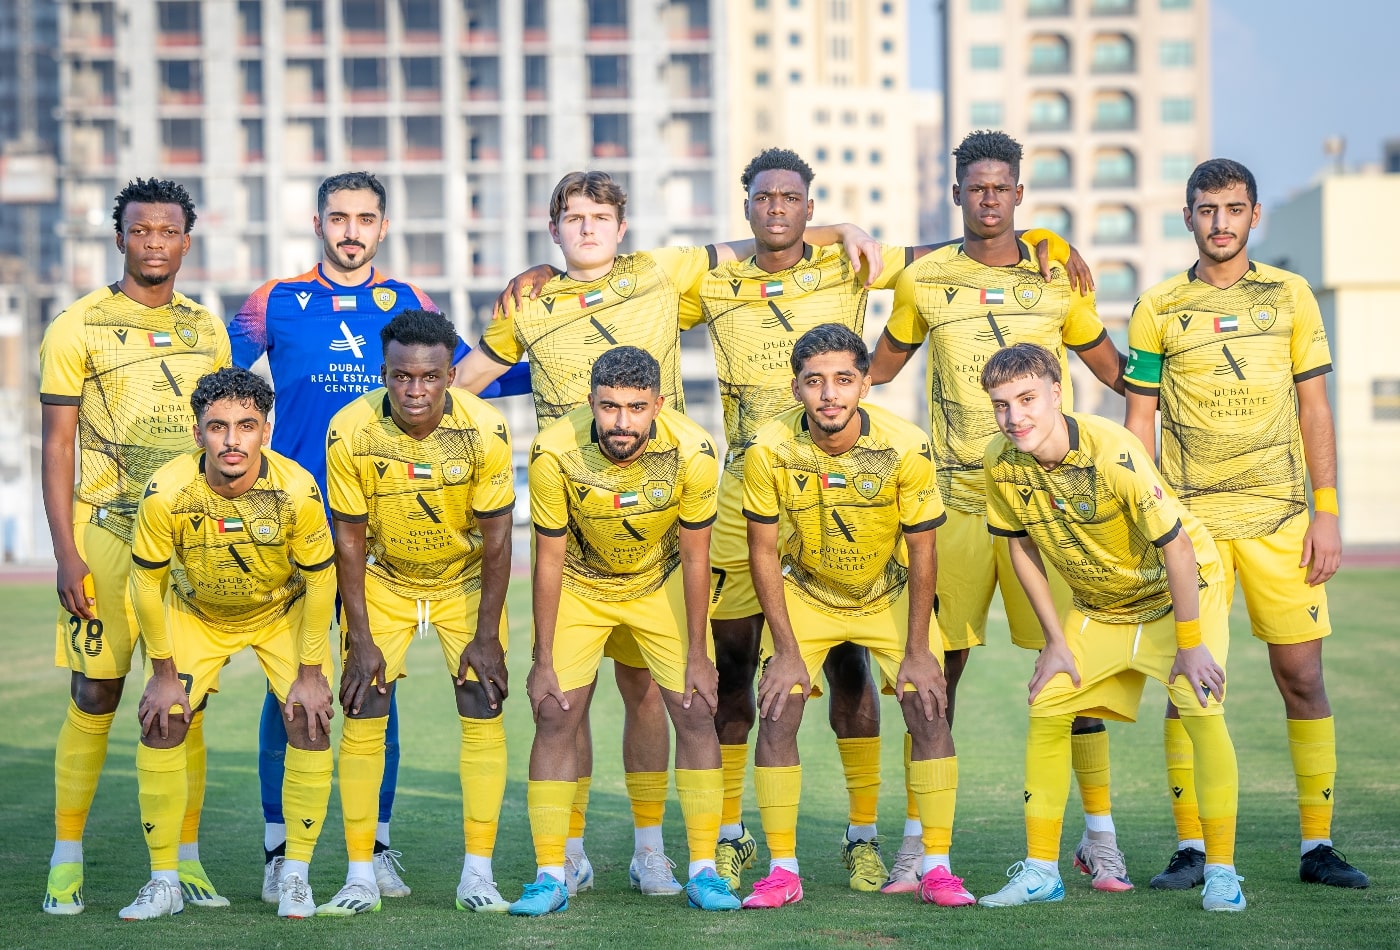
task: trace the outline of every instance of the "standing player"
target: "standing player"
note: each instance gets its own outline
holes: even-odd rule
[[[541,428],[587,401],[590,369],[600,353],[615,345],[635,345],[656,356],[661,367],[661,394],[673,410],[683,410],[679,332],[699,321],[696,291],[711,267],[752,255],[755,243],[748,241],[697,248],[665,248],[619,255],[617,249],[626,232],[626,195],[607,174],[573,172],[560,180],[551,198],[550,233],[563,252],[568,271],[544,284],[537,297],[488,326],[479,344],[463,362],[459,380],[466,389],[476,391],[528,354],[538,422]],[[623,745],[624,765],[634,818],[634,856],[628,875],[645,895],[675,894],[680,890],[664,852],[661,827],[667,793],[668,737],[661,696],[647,670],[644,656],[623,629],[606,644],[627,712]],[[579,799],[575,802],[566,867],[570,892],[591,887],[592,870],[581,844],[592,766],[592,748],[586,720],[581,733]],[[858,229],[838,226],[811,230],[828,241],[846,240],[847,252],[858,261],[863,255],[876,274],[880,258],[868,256],[879,248]],[[745,839],[752,860],[752,837]]]
[[[714,911],[738,909],[739,903],[715,869],[714,854],[722,796],[720,753],[713,722],[717,678],[706,624],[711,584],[707,542],[714,517],[718,462],[713,444],[699,426],[664,405],[659,361],[639,347],[621,346],[600,355],[590,371],[589,407],[575,409],[540,433],[531,448],[530,491],[536,543],[532,591],[535,632],[534,659],[527,685],[536,724],[529,769],[528,806],[539,874],[509,910],[514,915],[537,916],[568,908],[564,848],[580,771],[577,739],[606,642],[618,626],[626,626],[659,688],[676,733],[676,784],[686,827],[691,862],[685,891],[691,906]]]
[[[253,648],[286,716],[290,740],[283,790],[290,826],[280,891],[278,916],[303,919],[316,913],[309,885],[309,863],[327,811],[333,762],[328,742],[332,699],[326,673],[331,669],[327,636],[335,595],[334,555],[320,493],[310,475],[294,462],[264,448],[274,396],[264,380],[243,369],[227,368],[203,377],[190,397],[197,450],[175,457],[152,476],[140,503],[132,552],[131,596],[152,672],[138,709],[143,735],[135,757],[142,820],[153,876],[119,916],[130,921],[179,914],[184,908],[176,869],[181,820],[186,808],[186,733],[190,715],[219,684],[219,672],[235,654]]]
[[[922,826],[921,900],[945,906],[966,906],[975,901],[948,867],[957,782],[957,762],[949,726],[937,624],[933,617],[936,564],[933,532],[945,518],[926,436],[918,428],[881,409],[859,405],[870,388],[868,351],[858,334],[840,324],[824,324],[804,333],[791,350],[791,394],[801,403],[756,430],[746,452],[743,513],[747,517],[752,581],[772,635],[772,653],[764,658],[759,688],[760,720],[755,759],[755,781],[762,824],[772,859],[769,873],[744,901],[745,908],[774,908],[803,900],[795,848],[802,775],[797,743],[806,697],[821,692],[813,681],[834,645],[847,642],[869,650],[882,670],[885,686],[899,698],[912,739],[911,792],[917,798]],[[780,539],[778,521],[784,512],[789,520]]]
[[[1322,639],[1331,632],[1324,584],[1340,564],[1334,427],[1324,377],[1332,369],[1326,334],[1315,298],[1302,277],[1250,261],[1245,246],[1261,214],[1253,174],[1237,162],[1216,158],[1197,167],[1187,183],[1184,219],[1199,248],[1199,260],[1186,272],[1153,287],[1140,298],[1131,320],[1126,424],[1152,455],[1159,399],[1162,416],[1161,467],[1166,480],[1215,538],[1230,595],[1238,573],[1255,636],[1267,642],[1271,669],[1283,699],[1298,796],[1302,839],[1301,881],[1343,887],[1366,888],[1370,880],[1331,847],[1336,761],[1334,725],[1323,679]],[[1165,725],[1166,758],[1180,845],[1167,868],[1150,886],[1177,890],[1201,883],[1204,860],[1189,737],[1170,707]],[[1304,485],[1311,479],[1315,512],[1310,520]]]
[[[175,290],[174,281],[189,247],[196,210],[185,188],[171,181],[137,178],[120,191],[115,202],[116,248],[125,256],[122,279],[75,302],[49,325],[40,348],[44,507],[56,554],[59,609],[55,663],[71,670],[70,705],[55,750],[55,842],[43,908],[48,914],[71,915],[83,911],[83,832],[106,755],[109,731],[122,693],[138,631],[127,590],[135,514],[144,485],[156,469],[190,447],[190,430],[195,420],[185,396],[201,376],[230,362],[228,337],[220,320]],[[182,851],[181,870],[196,903],[225,906],[199,864],[196,840],[191,837]],[[191,800],[202,798],[204,766],[201,711],[191,721]]]
[[[1229,601],[1222,568],[1209,533],[1162,484],[1159,474],[1128,431],[1099,417],[1062,412],[1061,357],[1034,343],[1016,343],[987,359],[981,378],[1002,432],[987,445],[984,470],[989,532],[1008,538],[1013,569],[1041,625],[1045,642],[1029,684],[1030,715],[1026,746],[1025,815],[1028,855],[1008,872],[1009,883],[979,903],[993,908],[1064,899],[1058,867],[1059,845],[1068,795],[1072,721],[1081,714],[1135,722],[1146,675],[1164,683],[1193,741],[1198,773],[1203,776],[1201,810],[1207,859],[1203,908],[1210,911],[1242,911],[1246,904],[1233,863],[1238,790],[1237,761],[1223,716]],[[1053,600],[1048,577],[1053,567],[1071,589],[1073,606],[1063,615]]]
[[[944,246],[906,269],[896,285],[894,310],[872,359],[871,376],[877,384],[893,379],[927,337],[929,343],[927,368],[932,440],[949,523],[940,531],[939,622],[945,641],[950,721],[954,714],[956,689],[974,646],[985,644],[988,610],[995,588],[1000,587],[1014,643],[1026,649],[1040,649],[1043,639],[1030,604],[1015,582],[1006,540],[987,535],[982,459],[998,425],[978,380],[981,369],[994,351],[1021,340],[1048,346],[1060,361],[1067,405],[1071,400],[1066,349],[1074,349],[1102,383],[1122,393],[1122,359],[1098,317],[1092,294],[1076,294],[1063,270],[1042,279],[1024,244],[1015,237],[1013,218],[1024,192],[1018,178],[1023,147],[1003,132],[980,131],[969,134],[955,150],[953,198],[963,212],[963,242]],[[1093,874],[1094,888],[1110,892],[1132,889],[1110,811],[1108,735],[1102,722],[1088,717],[1075,723],[1072,745],[1087,825],[1076,855],[1077,865]],[[1057,597],[1066,603],[1068,594],[1052,574]]]
[[[341,693],[346,719],[340,747],[340,791],[350,865],[344,887],[318,912],[339,917],[380,909],[374,870],[375,800],[383,774],[388,710],[398,679],[406,675],[406,654],[413,637],[435,626],[454,685],[461,728],[460,764],[466,849],[456,906],[462,910],[505,912],[508,906],[494,886],[491,861],[506,778],[506,744],[501,705],[506,693],[504,598],[509,581],[514,480],[510,437],[501,413],[469,393],[450,389],[456,335],[450,322],[438,313],[413,308],[401,312],[381,330],[384,387],[358,398],[333,418],[325,441],[340,583],[345,654]]]
[[[264,354],[285,411],[277,418],[272,446],[310,471],[326,494],[325,436],[331,417],[357,396],[379,387],[382,357],[378,333],[387,320],[407,308],[437,309],[427,295],[416,287],[383,274],[372,263],[388,230],[385,187],[369,172],[347,172],[324,179],[319,188],[313,227],[323,246],[322,260],[313,270],[294,278],[270,281],[253,293],[230,325],[233,357],[238,366],[250,367]],[[268,692],[261,721],[259,766],[265,823],[265,857],[264,900],[275,901],[279,861],[286,832],[280,806],[281,762],[287,740],[275,696]],[[386,745],[386,768],[380,796],[374,863],[380,894],[396,898],[411,893],[396,869],[399,853],[391,850],[389,830],[399,759],[396,706],[391,700]],[[528,374],[523,366],[509,373],[488,395],[527,392]],[[465,344],[458,344],[453,357],[460,360],[466,353]]]

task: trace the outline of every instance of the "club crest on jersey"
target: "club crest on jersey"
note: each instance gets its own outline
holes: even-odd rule
[[[459,484],[465,480],[469,467],[465,460],[448,460],[442,464],[443,481],[449,485]]]
[[[1259,308],[1252,311],[1250,315],[1253,322],[1260,330],[1266,332],[1272,327],[1276,320],[1277,316],[1277,311],[1273,308]]]
[[[643,487],[642,494],[651,506],[658,509],[663,508],[669,503],[673,487],[668,481],[654,480],[646,482]]]
[[[1043,288],[1039,285],[1028,283],[1022,283],[1015,288],[1014,295],[1016,302],[1025,309],[1032,309],[1041,299]]]
[[[249,532],[255,541],[261,543],[272,543],[279,540],[278,523],[275,519],[252,519],[248,524],[250,530]]]
[[[856,490],[863,498],[871,499],[879,492],[882,482],[878,475],[861,473],[854,477],[854,486]]]
[[[1095,501],[1093,495],[1071,495],[1066,500],[1070,511],[1079,519],[1092,520],[1096,512]]]
[[[382,311],[387,312],[392,308],[396,301],[397,297],[397,292],[391,288],[383,287],[375,287],[371,293],[371,297],[376,306]]]
[[[630,297],[636,288],[636,281],[634,277],[628,274],[624,274],[613,278],[609,281],[609,285],[614,292],[624,299]]]
[[[814,269],[806,269],[794,273],[794,279],[804,292],[810,292],[816,290],[820,284],[820,275],[818,271]]]

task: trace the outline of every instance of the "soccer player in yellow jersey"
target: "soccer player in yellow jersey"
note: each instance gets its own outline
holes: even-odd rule
[[[110,727],[120,700],[138,632],[127,592],[135,514],[145,483],[158,467],[191,447],[190,432],[195,421],[187,396],[200,376],[230,363],[230,342],[221,320],[174,289],[196,216],[190,196],[178,183],[157,179],[134,179],[116,197],[114,216],[117,249],[125,256],[122,279],[75,302],[48,326],[41,346],[42,478],[45,511],[57,561],[58,612],[55,663],[71,670],[70,703],[55,749],[55,843],[43,906],[46,913],[68,915],[83,911],[83,832],[106,754]],[[197,841],[192,837],[181,846],[181,878],[191,885],[185,897],[198,905],[226,906],[198,862]],[[190,730],[190,804],[197,812],[204,788],[202,712],[196,712]]]
[[[706,624],[711,590],[707,542],[714,517],[718,462],[713,442],[699,426],[664,405],[658,360],[638,347],[624,346],[606,351],[592,366],[588,406],[572,411],[539,434],[530,451],[529,481],[536,545],[533,574],[534,662],[526,685],[537,725],[529,765],[528,807],[538,871],[510,912],[535,917],[568,908],[564,852],[580,769],[577,739],[605,644],[616,627],[626,625],[661,692],[676,733],[676,784],[691,854],[686,895],[691,906],[714,911],[738,909],[739,903],[715,869],[714,855],[723,793],[719,746],[713,720],[717,676]]]
[[[1023,341],[998,351],[987,360],[981,375],[1001,432],[987,447],[984,464],[989,532],[1008,538],[1013,568],[1042,628],[1045,642],[1030,680],[1024,804],[1028,849],[1026,859],[1010,868],[1008,884],[979,902],[993,908],[1064,899],[1058,867],[1059,843],[1068,795],[1072,721],[1079,715],[1135,721],[1146,675],[1162,681],[1194,742],[1207,861],[1203,908],[1212,911],[1242,911],[1246,905],[1233,864],[1239,772],[1223,714],[1228,630],[1228,596],[1224,572],[1208,532],[1167,489],[1138,442],[1124,428],[1095,416],[1063,413],[1060,358],[1045,347]],[[1063,612],[1055,603],[1048,580],[1049,569],[1057,571],[1071,590],[1072,606]]]
[[[335,597],[334,553],[320,493],[311,474],[292,461],[266,448],[273,394],[264,380],[246,370],[230,367],[203,377],[190,396],[198,448],[165,464],[150,478],[137,512],[129,588],[151,674],[138,711],[143,732],[136,759],[141,818],[151,859],[152,878],[120,914],[123,919],[147,919],[180,913],[183,908],[177,865],[180,830],[186,807],[187,730],[192,710],[219,688],[219,672],[234,655],[251,646],[283,707],[289,740],[282,796],[289,821],[287,847],[279,890],[279,916],[293,918],[313,917],[315,905],[308,882],[310,860],[326,814],[333,763],[328,741],[332,706],[328,633]]]
[[[969,134],[955,150],[954,202],[961,208],[964,230],[962,242],[944,246],[906,268],[895,286],[894,310],[872,358],[871,376],[878,385],[894,377],[928,338],[927,372],[932,441],[949,522],[939,533],[938,616],[945,641],[950,719],[954,716],[956,689],[973,648],[985,642],[988,610],[995,588],[1000,587],[1014,644],[1038,650],[1043,642],[1034,613],[1015,580],[1005,540],[987,535],[982,466],[983,451],[998,429],[979,379],[981,368],[996,350],[1018,341],[1033,342],[1050,348],[1060,360],[1066,406],[1071,404],[1067,350],[1075,350],[1101,382],[1121,393],[1121,357],[1098,317],[1092,294],[1075,294],[1067,275],[1058,268],[1044,279],[1014,231],[1013,218],[1024,192],[1019,180],[1022,146],[1003,132],[980,131]],[[1086,718],[1075,724],[1074,756],[1087,825],[1075,858],[1080,867],[1093,874],[1095,888],[1107,891],[1131,890],[1110,810],[1108,735],[1102,722]],[[1068,594],[1053,573],[1052,583],[1062,603]]]
[[[435,312],[409,308],[382,327],[384,387],[366,394],[333,416],[326,438],[328,492],[335,532],[345,650],[341,695],[346,717],[340,748],[340,790],[349,863],[345,886],[317,912],[341,917],[380,909],[373,862],[379,790],[385,766],[385,737],[391,698],[406,670],[407,650],[415,635],[435,627],[455,690],[461,729],[460,762],[466,854],[455,906],[465,911],[504,912],[508,906],[494,886],[491,863],[506,780],[506,750],[502,703],[507,693],[505,597],[510,575],[513,465],[509,432],[501,413],[469,393],[451,388],[456,333],[448,319]]]
[[[775,908],[803,900],[796,855],[796,833],[802,774],[796,741],[808,695],[820,694],[815,677],[833,646],[848,642],[869,650],[881,670],[886,689],[898,696],[913,746],[909,785],[918,802],[923,840],[921,900],[943,906],[968,906],[975,901],[948,867],[957,782],[957,762],[946,712],[941,643],[933,615],[936,566],[933,532],[945,518],[927,437],[919,428],[881,409],[859,405],[870,387],[868,350],[858,334],[841,324],[823,324],[804,333],[792,348],[790,392],[801,402],[757,430],[746,452],[743,511],[748,523],[752,580],[773,638],[763,662],[759,688],[760,719],[755,758],[755,784],[762,824],[771,856],[770,869],[744,901],[745,908]]]
[[[1341,552],[1336,495],[1336,446],[1324,375],[1333,369],[1325,331],[1315,297],[1301,276],[1249,260],[1246,242],[1261,213],[1251,171],[1235,161],[1214,159],[1197,166],[1187,183],[1184,218],[1198,245],[1199,259],[1188,271],[1150,288],[1137,302],[1129,327],[1127,427],[1153,452],[1157,409],[1162,413],[1161,469],[1169,485],[1210,531],[1226,571],[1228,592],[1238,574],[1255,636],[1266,642],[1274,679],[1283,698],[1299,805],[1302,843],[1301,881],[1342,887],[1367,888],[1369,878],[1333,849],[1331,837],[1336,759],[1334,726],[1323,677],[1322,640],[1331,630],[1323,583],[1337,571]],[[1152,880],[1151,886],[1176,890],[1201,883],[1203,858],[1190,739],[1170,707],[1165,725],[1166,760],[1179,845],[1166,870]],[[1305,488],[1311,480],[1315,511],[1310,519]]]
[[[587,402],[591,366],[601,353],[617,345],[635,345],[654,355],[661,365],[661,394],[671,409],[683,410],[678,333],[701,319],[695,293],[702,278],[716,264],[752,255],[755,242],[743,241],[698,248],[665,248],[620,255],[617,248],[626,234],[626,194],[609,176],[600,172],[572,172],[559,181],[551,198],[549,231],[563,253],[567,270],[556,277],[554,269],[543,265],[515,279],[503,298],[526,282],[546,281],[535,297],[492,323],[459,367],[459,383],[475,393],[528,355],[539,428]],[[661,828],[667,794],[666,766],[669,742],[662,702],[639,649],[624,629],[610,639],[604,654],[614,659],[614,674],[626,708],[623,742],[624,765],[634,819],[634,855],[629,874],[633,885],[648,895],[676,894],[681,889],[666,865]],[[580,733],[580,777],[566,864],[570,893],[592,887],[593,871],[581,844],[592,769],[592,741],[586,722]],[[878,274],[878,246],[858,229],[845,225],[812,230],[826,241],[845,240],[847,253],[857,260],[863,256]]]

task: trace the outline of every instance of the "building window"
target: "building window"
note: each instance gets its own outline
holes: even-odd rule
[[[401,59],[404,94],[405,100],[436,100],[440,97],[441,81],[441,70],[439,58],[433,57],[413,57]]]
[[[1071,124],[1070,105],[1067,96],[1059,93],[1043,92],[1033,95],[1030,106],[1030,130],[1035,131],[1059,131],[1068,130]]]
[[[1095,272],[1097,300],[1121,302],[1134,300],[1138,293],[1136,270],[1131,264],[1119,261],[1107,261],[1101,263]]]
[[[881,83],[882,88],[889,89],[894,88],[895,82],[894,78],[890,76],[886,76],[882,78]]]
[[[1097,131],[1115,131],[1132,130],[1136,128],[1135,100],[1131,94],[1123,90],[1111,90],[1095,93],[1093,128]]]
[[[768,71],[758,71],[755,75],[755,85],[760,86],[768,86],[770,79]]]
[[[827,160],[828,154],[827,149],[823,147],[818,147],[815,151],[815,157],[818,162],[823,162]]]
[[[883,53],[892,54],[895,50],[895,44],[893,40],[888,38],[881,41],[881,48]]]
[[[827,199],[828,195],[828,189],[824,186],[818,186],[816,189],[816,198],[823,201]]]
[[[419,115],[403,117],[403,158],[408,161],[436,161],[441,160],[443,153],[442,126],[441,119],[438,115]]]
[[[1042,149],[1032,152],[1030,164],[1031,171],[1030,182],[1034,187],[1069,187],[1072,182],[1070,156],[1062,149]]]
[[[1091,72],[1103,74],[1131,72],[1135,69],[1134,49],[1132,40],[1124,34],[1099,34],[1093,38],[1092,49]]]
[[[1068,241],[1072,240],[1073,230],[1073,220],[1071,212],[1063,206],[1042,206],[1035,209],[1031,218],[1033,228],[1048,229]]]
[[[828,110],[824,109],[818,109],[814,114],[815,123],[824,125],[828,123],[830,118],[830,114]]]
[[[1001,67],[1001,50],[999,45],[974,45],[971,49],[971,67],[975,70],[995,70]]]
[[[1104,205],[1095,210],[1095,228],[1093,238],[1095,244],[1106,245],[1129,244],[1137,240],[1136,216],[1132,209],[1124,205]]]
[[[800,47],[802,43],[802,35],[798,32],[791,32],[788,37],[789,45],[792,47]]]
[[[167,164],[188,164],[202,162],[203,154],[202,120],[198,119],[162,119],[160,123],[162,139],[161,161]]]
[[[1167,183],[1184,185],[1194,170],[1196,164],[1193,156],[1186,154],[1169,154],[1162,157],[1161,172],[1163,181]]]
[[[1189,67],[1193,65],[1193,43],[1189,40],[1183,39],[1179,40],[1165,40],[1160,43],[1160,64],[1164,67]]]
[[[969,9],[973,12],[998,12],[1001,8],[1001,0],[970,0],[969,5]]]
[[[872,150],[869,154],[869,162],[873,165],[879,165],[882,161],[882,153],[877,150]]]
[[[1029,16],[1057,16],[1069,14],[1069,0],[1029,0],[1028,9]]]
[[[754,41],[755,47],[762,48],[766,48],[769,43],[769,35],[765,32],[755,34]]]
[[[882,200],[882,191],[877,188],[870,190],[869,198],[872,203],[880,203]]]
[[[587,56],[589,81],[588,98],[601,99],[627,98],[629,94],[628,61],[627,56]]]
[[[596,114],[591,117],[591,126],[593,147],[592,151],[593,157],[604,158],[628,157],[629,151],[629,133],[628,116],[624,114]]]
[[[547,97],[548,89],[548,57],[540,56],[524,56],[524,91],[526,100],[542,100]]]
[[[842,153],[842,161],[846,164],[853,164],[855,161],[855,151],[852,149],[845,149]]]
[[[1095,151],[1094,186],[1102,188],[1131,187],[1136,184],[1136,166],[1134,154],[1126,148],[1106,148]]]
[[[973,126],[982,127],[996,127],[1002,125],[1004,112],[1002,102],[993,100],[973,101],[970,105],[970,122]]]
[[[159,34],[158,41],[161,45],[199,45],[201,41],[201,3],[182,0],[182,2],[158,2],[157,13]]]
[[[1029,64],[1029,72],[1033,74],[1062,74],[1070,71],[1070,54],[1068,41],[1065,37],[1053,34],[1041,34],[1032,38],[1030,47]]]
[[[1160,0],[1160,8],[1164,10],[1182,10],[1191,8],[1191,0]]]
[[[802,73],[797,70],[792,70],[789,74],[788,79],[789,83],[795,85],[801,84],[802,80]]]
[[[1194,104],[1192,99],[1188,97],[1170,97],[1162,100],[1162,122],[1169,124],[1180,124],[1192,122],[1194,117]]]
[[[352,161],[384,161],[388,154],[388,140],[387,123],[385,117],[360,117],[347,117],[344,121],[344,133],[348,154]]]
[[[1092,0],[1090,11],[1096,15],[1126,15],[1134,13],[1136,5],[1135,0]]]

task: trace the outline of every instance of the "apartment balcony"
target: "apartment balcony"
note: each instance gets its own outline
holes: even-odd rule
[[[174,147],[164,146],[161,150],[161,163],[171,165],[194,165],[203,163],[203,153],[201,147],[193,146]]]
[[[387,45],[388,41],[386,30],[381,29],[346,29],[343,34],[343,42],[349,46],[380,46]]]
[[[625,99],[629,97],[629,90],[627,86],[598,86],[590,85],[588,89],[588,98],[593,99]]]
[[[586,38],[591,42],[625,42],[629,37],[627,25],[608,24],[610,25],[589,25]]]
[[[593,145],[591,155],[596,158],[624,158],[629,157],[629,149],[626,143],[614,142],[598,142]]]
[[[463,39],[463,45],[472,49],[494,47],[499,44],[499,32],[494,29],[480,28],[482,29],[468,29],[465,33]]]
[[[197,47],[202,44],[202,38],[199,31],[191,31],[169,32],[163,31],[157,33],[155,45],[159,48],[182,48]]]

